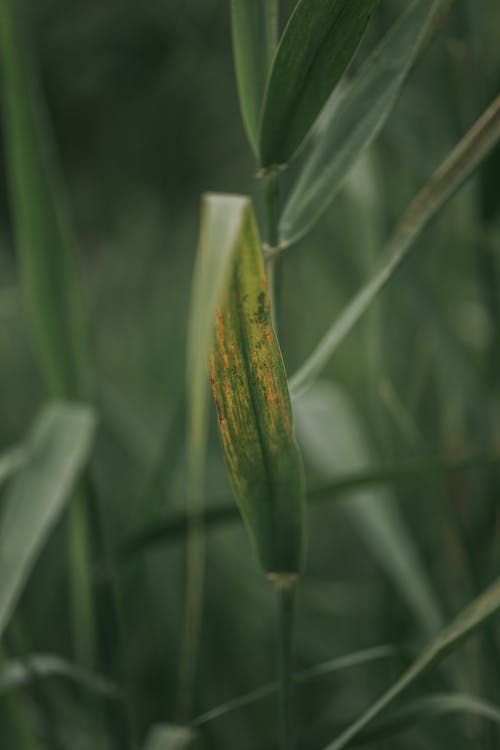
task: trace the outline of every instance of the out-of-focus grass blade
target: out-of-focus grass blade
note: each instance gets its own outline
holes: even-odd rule
[[[3,662],[0,671],[0,694],[14,689],[28,686],[39,679],[58,678],[66,678],[94,693],[107,697],[118,697],[118,691],[111,683],[99,676],[95,675],[60,657],[50,654],[35,654],[22,659],[9,659]]]
[[[394,684],[333,742],[326,746],[325,750],[340,750],[345,747],[368,725],[384,710],[420,677],[438,664],[443,657],[457,647],[461,641],[482,625],[500,609],[500,577],[487,589],[460,613],[424,650],[419,657],[401,676]]]
[[[431,635],[436,633],[442,623],[441,608],[430,580],[421,561],[416,547],[393,496],[387,490],[375,489],[361,489],[347,498],[343,506],[353,525],[374,557],[394,583],[402,598],[412,610],[424,630]],[[338,388],[329,383],[318,383],[306,394],[294,401],[298,436],[306,459],[326,478],[334,478],[341,471],[351,472],[371,466],[372,458],[360,425],[348,397]]]
[[[210,368],[212,388],[218,411],[220,432],[236,498],[263,568],[269,576],[297,574],[301,569],[304,553],[304,512],[305,490],[302,463],[294,437],[292,412],[286,376],[280,349],[271,322],[270,300],[258,231],[253,210],[248,205],[238,240],[232,271],[224,286],[215,315],[215,336]]]
[[[356,79],[344,95],[338,107],[332,108],[290,194],[285,203],[279,223],[280,246],[288,245],[302,237],[314,224],[333,199],[349,170],[361,153],[377,136],[388,117],[400,90],[420,48],[421,42],[432,23],[437,11],[442,4],[441,0],[414,0],[396,22],[377,48],[365,62]]]
[[[25,456],[24,450],[22,446],[16,446],[4,452],[0,457],[0,486],[14,474],[23,464]]]
[[[332,659],[295,674],[294,680],[297,685],[306,685],[319,678],[347,669],[394,656],[395,649],[387,645],[375,647]],[[235,711],[249,706],[263,699],[276,694],[279,688],[279,682],[272,682],[257,689],[231,700],[204,713],[193,720],[193,726],[197,727],[225,716]]]
[[[187,548],[187,572],[183,643],[181,647],[178,701],[178,717],[183,722],[189,718],[196,669],[201,617],[204,568],[204,548],[201,511],[203,495],[208,408],[208,387],[207,366],[212,343],[216,305],[225,281],[228,276],[247,209],[250,203],[249,198],[241,196],[209,194],[203,197],[199,247],[194,274],[188,328],[186,369],[187,425],[187,507],[188,525]]]
[[[277,39],[278,15],[278,0],[231,0],[231,15],[233,50],[241,112],[248,138],[253,149],[257,153],[260,116],[265,89]]]
[[[409,206],[387,247],[378,270],[360,291],[356,294],[325,335],[312,353],[289,381],[292,394],[298,394],[307,387],[321,371],[337,348],[399,267],[424,229],[455,192],[480,164],[500,138],[500,94],[462,139]]]
[[[350,0],[300,0],[291,16],[279,45],[272,69],[264,103],[260,136],[260,158],[262,168],[286,163],[300,145],[335,86],[347,68],[365,31],[371,13],[379,0],[358,0],[354,3]]]
[[[500,457],[479,455],[451,461],[439,461],[403,466],[392,466],[381,468],[368,469],[340,475],[316,487],[311,488],[307,493],[308,502],[313,504],[329,502],[337,499],[342,495],[367,487],[396,484],[400,482],[411,482],[431,476],[500,466]],[[143,552],[149,548],[184,538],[187,528],[187,514],[183,511],[171,514],[165,519],[158,519],[120,544],[118,553],[125,558],[132,557]],[[210,506],[202,515],[204,528],[216,530],[228,524],[234,523],[240,518],[237,510],[231,500],[210,501]]]
[[[77,478],[89,454],[94,427],[94,416],[88,408],[65,405],[52,405],[45,409],[34,426],[26,445],[25,463],[9,490],[2,507],[0,525],[0,637],[8,622],[27,578],[43,545],[62,512]]]
[[[152,728],[149,733],[146,739],[143,750],[195,750],[199,745],[199,740],[196,734],[189,729],[184,727],[159,725]]]
[[[364,744],[368,742],[377,742],[391,738],[400,732],[420,723],[457,713],[471,715],[500,724],[500,709],[495,705],[474,696],[460,693],[447,693],[443,694],[433,694],[408,702],[377,722],[365,732],[361,733],[349,746],[356,744],[357,739]]]
[[[50,391],[55,396],[78,398],[85,396],[86,369],[82,314],[76,265],[68,214],[59,185],[48,120],[24,47],[17,17],[21,12],[19,5],[11,0],[0,0],[0,50],[3,85],[4,147],[8,168],[10,200],[14,214],[16,242],[20,258],[23,291],[37,350]]]

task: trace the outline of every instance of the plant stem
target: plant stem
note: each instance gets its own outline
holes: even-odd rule
[[[275,169],[265,177],[264,196],[266,220],[266,241],[268,254],[266,260],[266,266],[271,304],[272,321],[276,332],[278,332],[279,317],[278,313],[280,290],[280,278],[278,266],[279,253],[277,252],[277,248],[279,241],[278,231],[279,211],[279,177],[278,173]]]
[[[70,594],[72,601],[72,609],[74,644],[76,658],[80,664],[92,670],[95,666],[96,652],[95,622],[89,539],[89,524],[87,500],[83,490],[79,490],[73,498],[69,510],[69,560],[71,585]]]
[[[279,681],[280,685],[279,698],[279,733],[281,750],[294,750],[296,745],[295,738],[294,715],[294,686],[293,681],[294,663],[294,636],[295,614],[295,582],[278,582],[276,587],[278,602],[278,640],[279,662]]]

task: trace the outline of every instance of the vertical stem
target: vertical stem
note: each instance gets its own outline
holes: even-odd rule
[[[40,750],[40,744],[37,739],[29,724],[29,720],[24,711],[20,692],[17,690],[11,690],[0,700],[0,726],[3,738],[8,737],[15,744],[11,745],[18,750]],[[6,653],[0,644],[0,671],[6,661]]]
[[[266,221],[266,240],[268,255],[266,262],[266,266],[271,302],[271,308],[273,324],[276,332],[278,332],[279,317],[278,313],[280,290],[280,278],[278,264],[278,257],[277,248],[279,240],[278,232],[279,210],[279,176],[277,171],[272,171],[265,177],[264,194]]]
[[[95,619],[92,584],[90,571],[91,567],[89,544],[87,498],[80,489],[73,498],[69,510],[69,540],[70,594],[72,602],[72,613],[75,655],[80,664],[90,669],[94,669],[96,656],[95,649]]]
[[[280,688],[279,694],[280,750],[295,750],[296,744],[294,714],[294,688],[293,683],[294,661],[295,600],[295,582],[279,582],[276,589],[278,600],[278,619],[279,680]]]

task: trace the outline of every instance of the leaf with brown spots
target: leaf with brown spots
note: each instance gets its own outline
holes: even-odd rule
[[[304,544],[304,505],[305,491],[301,458],[294,438],[292,414],[286,376],[280,349],[271,322],[270,303],[257,226],[252,208],[248,203],[236,246],[232,267],[222,292],[216,314],[214,344],[210,365],[211,382],[219,417],[220,432],[236,498],[263,568],[270,575],[296,575],[301,569]]]

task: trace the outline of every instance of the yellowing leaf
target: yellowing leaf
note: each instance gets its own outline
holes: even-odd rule
[[[292,413],[285,371],[279,347],[271,324],[270,303],[257,227],[252,209],[248,204],[235,251],[233,266],[222,293],[216,315],[214,347],[211,359],[211,382],[219,416],[220,431],[237,501],[246,522],[263,568],[270,575],[293,575],[300,571],[303,555],[303,519],[305,494],[302,463],[294,437]]]

